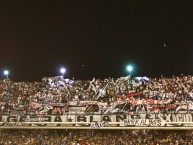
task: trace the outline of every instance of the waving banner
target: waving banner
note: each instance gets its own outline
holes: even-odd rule
[[[21,116],[12,115],[8,116],[9,115],[3,115],[1,119],[0,126],[0,128],[4,126],[29,126],[27,127],[36,126],[64,126],[85,127],[93,126],[106,127],[112,127],[112,129],[116,129],[116,127],[161,127],[165,126],[166,127],[173,126],[177,127],[182,126],[186,127],[187,126],[192,126],[193,128],[193,114],[188,114],[182,113],[184,114],[136,114],[130,115],[132,114],[112,115],[74,115],[70,114],[62,115],[54,115],[36,116],[32,115],[32,116],[29,115],[25,116],[21,115]]]

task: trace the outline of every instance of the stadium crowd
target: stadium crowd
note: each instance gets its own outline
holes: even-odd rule
[[[102,80],[93,78],[92,80],[77,80],[63,79],[63,77],[53,77],[43,78],[41,82],[16,82],[9,79],[1,80],[0,83],[0,108],[1,112],[4,112],[12,110],[17,110],[22,107],[24,110],[28,110],[32,109],[31,103],[47,104],[52,103],[66,103],[72,101],[98,101],[113,106],[112,103],[123,102],[131,102],[134,100],[139,100],[141,99],[146,100],[150,99],[162,102],[158,105],[171,104],[175,105],[175,108],[179,110],[181,105],[182,107],[185,103],[189,105],[189,107],[183,107],[189,110],[193,109],[193,102],[192,104],[193,96],[193,76],[189,75],[180,75],[182,76],[164,77],[156,78],[152,79],[141,77],[143,78],[130,78],[130,76],[122,77],[116,79],[110,78]],[[131,111],[135,104],[130,103],[129,111]],[[139,96],[135,97],[136,93]],[[146,107],[149,105],[147,102]],[[105,112],[105,110],[102,111]]]
[[[0,145],[193,145],[193,131],[185,130],[187,131],[179,130],[178,131],[172,130],[118,130],[0,130]]]
[[[176,111],[182,109],[189,111],[193,110],[193,76],[189,75],[180,75],[182,76],[167,77],[153,78],[153,79],[144,77],[132,78],[130,76],[122,77],[116,79],[112,78],[108,78],[103,80],[93,78],[92,80],[77,80],[63,79],[63,77],[53,77],[43,78],[41,82],[16,82],[9,79],[1,80],[0,83],[0,116],[4,113],[16,110],[21,113],[31,110],[35,110],[37,111],[49,104],[55,103],[62,104],[69,104],[69,102],[90,101],[97,101],[106,106],[100,106],[103,108],[102,113],[107,112],[107,107],[113,106],[114,110],[121,105],[125,107],[129,111],[136,111],[140,108],[147,107],[155,108],[154,113],[158,107],[164,107],[165,111],[172,109]],[[182,130],[178,131],[172,130],[96,130],[50,130],[43,129],[41,130],[36,129],[24,130],[20,129],[16,130],[12,129],[0,129],[0,145],[19,145],[23,144],[30,145],[193,145],[193,131],[189,130]],[[138,104],[138,109],[134,102],[144,100],[145,104]],[[37,104],[41,106],[33,108],[32,103]],[[149,103],[153,100],[160,103],[153,104]],[[160,105],[156,107],[152,105]],[[174,106],[174,108],[168,107],[170,106]],[[128,109],[126,105],[129,105]]]

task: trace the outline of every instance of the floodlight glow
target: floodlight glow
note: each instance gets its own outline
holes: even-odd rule
[[[9,75],[9,71],[7,70],[5,70],[4,73],[4,75]]]
[[[8,80],[9,71],[8,70],[4,70],[3,74],[4,72],[4,76],[5,74]]]
[[[65,68],[61,68],[60,71],[63,75],[66,71],[66,69]]]
[[[131,72],[133,69],[134,68],[130,65],[128,66],[127,67],[127,71]]]

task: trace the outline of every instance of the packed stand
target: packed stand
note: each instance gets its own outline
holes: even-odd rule
[[[184,131],[180,130],[176,131],[172,130],[0,130],[0,145],[22,145],[20,144],[27,145],[104,145],[102,144],[109,145],[193,145],[193,131]]]
[[[116,79],[112,78],[108,78],[103,80],[94,78],[91,80],[77,80],[63,79],[63,77],[55,77],[43,78],[41,82],[15,82],[8,79],[2,80],[0,82],[0,110],[2,114],[7,112],[12,113],[13,111],[24,114],[31,111],[40,112],[40,110],[47,110],[43,112],[50,110],[52,111],[54,106],[52,104],[51,108],[48,104],[57,103],[62,103],[59,105],[66,109],[71,105],[70,102],[73,104],[72,102],[89,101],[97,101],[103,105],[98,105],[98,112],[103,113],[112,113],[114,110],[114,113],[122,111],[127,112],[136,112],[145,111],[149,112],[162,111],[172,111],[177,112],[181,110],[185,110],[189,111],[193,110],[193,76],[189,75],[180,75],[182,76],[167,77],[153,78],[155,79],[145,78],[130,78],[130,76],[122,77]],[[67,111],[63,109],[62,115]]]

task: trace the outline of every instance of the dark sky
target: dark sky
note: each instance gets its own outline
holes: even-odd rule
[[[0,5],[0,71],[10,69],[10,79],[18,81],[31,81],[40,80],[45,76],[55,76],[59,75],[58,70],[60,66],[65,66],[68,70],[65,76],[69,78],[75,77],[75,79],[89,79],[93,77],[99,78],[114,77],[119,77],[127,75],[125,68],[127,64],[132,63],[135,67],[133,72],[133,76],[140,76],[159,77],[161,74],[167,76],[185,74],[193,74],[193,2],[187,0],[183,1],[171,0],[154,0],[150,1],[146,0],[106,1],[85,1],[79,0],[75,1],[71,1],[29,0],[16,0],[1,2]],[[0,79],[6,78],[1,72]]]

